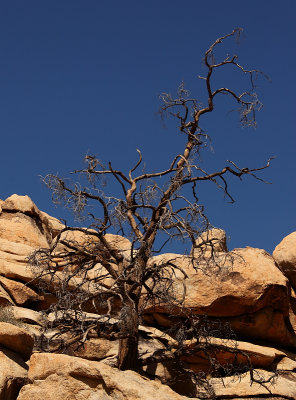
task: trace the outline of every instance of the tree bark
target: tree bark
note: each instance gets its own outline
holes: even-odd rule
[[[126,338],[120,339],[119,347],[118,360],[118,368],[121,370],[132,370],[137,371],[138,367],[138,334],[133,335],[135,336],[130,336]]]
[[[138,340],[138,330],[139,320],[138,311],[135,303],[130,300],[125,306],[125,316],[122,315],[123,320],[122,323],[124,327],[123,332],[127,335],[120,339],[119,343],[118,360],[118,368],[121,370],[132,370],[137,371],[138,367]]]

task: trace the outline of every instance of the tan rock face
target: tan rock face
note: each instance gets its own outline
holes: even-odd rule
[[[39,211],[39,214],[42,221],[44,225],[46,225],[48,229],[51,234],[51,238],[54,239],[58,234],[65,226],[65,225],[61,223],[58,219],[53,217],[46,213],[42,211]]]
[[[0,347],[0,366],[1,364],[0,373],[0,398],[4,400],[14,400],[16,399],[20,389],[23,385],[27,383],[27,371],[28,367],[19,355],[9,350]]]
[[[143,367],[145,373],[157,380],[148,380],[131,371],[119,371],[113,367],[117,361],[118,342],[95,337],[87,340],[84,347],[68,350],[70,355],[37,353],[31,356],[34,342],[33,336],[39,336],[44,320],[42,314],[26,308],[43,309],[55,301],[54,295],[48,294],[41,299],[32,286],[28,287],[23,284],[32,280],[33,274],[27,266],[27,257],[37,248],[43,247],[48,248],[51,242],[65,226],[60,221],[39,210],[29,197],[13,195],[4,201],[0,201],[0,306],[15,305],[9,308],[12,323],[0,321],[0,399],[15,400],[22,385],[18,400],[93,400],[102,399],[131,400],[166,399],[179,400],[186,399],[160,383],[157,379],[175,386],[175,391],[190,393],[191,398],[198,398],[196,388],[180,371],[179,364],[175,362],[160,362]],[[296,355],[282,348],[296,347],[295,335],[288,319],[296,328],[296,295],[290,288],[290,283],[296,288],[296,232],[289,235],[276,247],[272,257],[261,249],[247,248],[227,252],[225,231],[214,229],[199,237],[189,257],[176,254],[164,254],[151,259],[149,264],[168,262],[176,266],[173,286],[178,300],[185,294],[185,307],[196,315],[207,315],[214,321],[222,319],[223,323],[228,323],[241,340],[233,343],[226,339],[211,338],[216,346],[215,355],[222,366],[236,362],[246,364],[247,355],[252,362],[256,378],[267,381],[267,387],[251,381],[249,374],[241,375],[237,381],[235,377],[224,378],[224,385],[220,379],[211,379],[217,398],[242,399],[262,397],[296,398]],[[144,358],[167,350],[166,343],[171,346],[172,351],[176,349],[174,339],[153,328],[139,326],[140,340],[139,350]],[[188,352],[180,360],[192,371],[210,373],[209,362],[203,351],[195,347],[196,343],[188,341],[184,344]],[[157,304],[145,308],[145,321],[165,327],[173,326],[170,316],[172,309],[165,304]],[[106,234],[105,238],[113,249],[121,252],[126,259],[130,259],[132,246],[129,240],[118,235]],[[64,239],[83,245],[96,246],[98,242],[95,236],[71,231],[62,233]],[[105,272],[102,265],[98,264],[87,273],[93,279]],[[280,376],[274,378],[269,371],[276,366]],[[29,385],[27,379],[27,365],[23,362],[30,358]],[[70,281],[71,287],[81,283],[78,276]],[[84,284],[81,288],[91,291],[96,290],[95,286]],[[112,278],[105,278],[106,289],[113,284]],[[273,342],[273,347],[258,345]],[[234,349],[242,352],[235,356]],[[187,274],[186,280],[180,269]],[[194,257],[194,268],[191,261]],[[113,307],[118,310],[119,304]]]
[[[0,307],[3,307],[14,304],[14,302],[10,295],[7,292],[4,288],[0,286]]]
[[[273,253],[273,257],[285,275],[289,280],[295,291],[296,289],[296,232],[294,232],[284,238],[276,247]]]
[[[21,322],[24,322],[29,324],[42,326],[44,323],[45,316],[40,312],[35,311],[24,307],[13,306],[9,306],[9,310],[12,314],[14,318]]]
[[[13,279],[24,282],[27,282],[33,279],[33,275],[31,270],[28,267],[27,257],[34,251],[34,248],[27,244],[19,243],[4,239],[0,235],[0,274],[8,278]],[[1,215],[0,217],[0,226],[1,224]]]
[[[209,373],[211,368],[209,355],[222,366],[233,365],[237,365],[249,367],[249,362],[251,362],[253,368],[269,369],[274,368],[277,362],[282,359],[290,360],[286,355],[286,353],[278,349],[271,347],[256,345],[251,343],[239,341],[216,338],[207,338],[207,343],[213,347],[208,346],[206,351],[199,350],[195,340],[185,342],[184,344],[187,352],[182,358],[192,370],[196,372],[202,371]],[[201,344],[206,341],[201,339]]]
[[[29,359],[31,355],[33,350],[34,340],[33,336],[26,330],[12,324],[4,322],[0,322],[0,346],[4,347],[17,353],[21,355],[21,356],[25,361]]]
[[[156,381],[150,381],[131,371],[120,371],[100,362],[92,361],[88,361],[80,358],[57,354],[38,353],[31,356],[28,376],[33,383],[22,388],[19,395],[18,400],[35,400],[39,399],[56,400],[93,400],[97,399],[138,400],[150,400],[156,398],[159,400],[185,400],[186,397],[178,395],[168,387],[162,385]]]
[[[37,302],[40,298],[40,296],[33,290],[21,283],[10,279],[5,278],[0,276],[0,283],[1,287],[5,289],[6,291],[11,297],[16,305],[18,305],[23,306],[28,305],[33,302]]]
[[[13,194],[5,200],[2,204],[2,211],[9,211],[20,212],[25,213],[31,215],[38,215],[39,211],[37,207],[33,202],[27,195],[23,196]]]
[[[61,236],[61,239],[67,242],[76,246],[80,246],[87,247],[91,249],[99,243],[99,239],[94,235],[92,234],[96,232],[90,229],[86,231],[90,232],[88,233],[82,232],[78,230],[71,230],[63,232]],[[129,258],[130,256],[132,246],[129,240],[119,235],[110,234],[106,234],[105,239],[112,249],[122,252],[125,257]],[[57,248],[57,252],[61,251],[64,247],[60,244]]]
[[[190,254],[194,256],[194,257],[207,256],[214,252],[228,252],[227,245],[227,240],[225,231],[221,229],[214,228],[205,232],[196,240],[195,245],[192,249]]]
[[[48,243],[46,238],[44,234],[40,230],[36,223],[34,219],[27,215],[20,212],[10,213],[2,212],[0,216],[0,235],[1,239],[5,239],[10,242],[14,243],[18,243],[25,244],[31,247],[35,248],[44,247],[48,247]]]
[[[51,216],[44,212],[40,211],[31,199],[27,196],[21,196],[14,194],[3,201],[2,200],[1,207],[2,211],[17,213],[19,212],[32,217],[39,223],[39,228],[45,231],[47,238],[53,239],[65,226],[57,219]]]
[[[47,226],[41,220],[39,210],[28,196],[22,196],[12,195],[2,203],[2,211],[0,214],[0,273],[4,278],[2,278],[2,289],[6,291],[11,299],[10,303],[14,304],[25,305],[38,299],[37,294],[29,288],[22,286],[21,282],[29,282],[34,277],[28,266],[27,258],[36,248],[48,248],[50,233]],[[5,278],[15,279],[20,282],[13,282],[5,279]]]
[[[193,268],[190,257],[183,256],[176,254],[165,254],[151,258],[151,263],[160,263],[169,261],[182,269],[187,274],[188,278],[184,279],[184,275],[180,271],[176,270],[176,289],[183,294],[183,281],[185,282],[186,288],[185,306],[200,314],[206,314],[209,316],[234,316],[257,311],[265,307],[270,306],[281,310],[287,316],[289,305],[289,289],[287,280],[279,270],[270,255],[263,250],[251,248],[237,249],[227,255],[222,254],[221,258],[215,258],[218,263],[220,259],[223,264],[223,271],[215,270],[209,263],[209,269],[205,264],[197,265]],[[156,311],[165,310],[165,305],[159,307]]]
[[[196,314],[203,314],[213,317],[225,318],[225,322],[230,322],[240,336],[245,338],[249,337],[278,342],[284,345],[296,346],[295,336],[284,323],[289,311],[289,301],[290,295],[289,284],[286,278],[277,267],[272,257],[263,250],[248,247],[244,249],[236,249],[229,253],[218,253],[214,259],[204,260],[193,268],[190,257],[182,256],[175,254],[164,254],[151,259],[151,263],[161,263],[169,261],[174,263],[186,273],[188,278],[184,279],[183,275],[179,270],[175,271],[177,279],[174,284],[175,293],[180,300],[185,293],[184,306]],[[159,324],[163,326],[169,326],[166,316],[171,310],[164,304],[160,304],[145,310],[145,315],[153,315]],[[184,292],[184,282],[186,287]]]
[[[260,397],[275,398],[279,397],[289,399],[296,399],[296,374],[291,372],[276,376],[274,373],[258,369],[253,371],[254,377],[257,381],[262,382],[262,384],[252,381],[250,377],[250,372],[236,377],[229,377],[222,379],[215,379],[211,380],[217,398],[230,398],[234,399],[243,398],[255,398]]]

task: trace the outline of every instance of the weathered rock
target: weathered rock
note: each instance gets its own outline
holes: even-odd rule
[[[25,214],[32,215],[39,215],[39,211],[37,207],[30,198],[29,196],[25,195],[26,196],[22,196],[15,194],[13,194],[5,200],[2,204],[2,211],[6,211],[21,212]]]
[[[17,400],[41,400],[39,399],[56,400],[112,399],[125,400],[149,400],[156,398],[159,400],[185,400],[185,397],[177,394],[168,387],[162,385],[156,381],[150,381],[131,371],[120,371],[100,362],[84,360],[80,358],[57,354],[36,353],[31,357],[28,376],[33,383],[22,388]]]
[[[99,361],[108,358],[112,358],[117,356],[118,352],[118,340],[113,341],[102,338],[90,338],[85,342],[83,346],[79,346],[73,345],[67,350],[67,354],[73,356],[80,357],[88,360]]]
[[[16,279],[23,282],[28,282],[33,278],[33,274],[28,267],[27,257],[37,248],[46,248],[49,246],[48,241],[49,234],[46,228],[42,223],[40,218],[38,209],[28,196],[22,196],[12,195],[7,200],[2,203],[2,211],[0,215],[0,274],[7,278]],[[17,297],[21,302],[24,301],[24,295],[22,301],[20,298],[20,290]],[[15,294],[17,283],[14,288]]]
[[[282,372],[285,371],[289,371],[296,372],[296,359],[295,355],[293,355],[293,359],[286,357],[282,358],[277,365],[277,370]]]
[[[0,347],[0,366],[1,364],[0,373],[0,399],[7,400],[14,400],[17,398],[19,391],[23,385],[27,383],[27,373],[28,367],[20,356],[14,352]]]
[[[10,296],[13,300],[16,305],[25,306],[37,301],[40,300],[40,296],[34,291],[27,286],[19,282],[0,276],[0,286],[6,290],[6,291]]]
[[[276,247],[273,253],[273,257],[279,266],[281,270],[289,280],[295,291],[296,289],[296,232],[293,232],[284,238]]]
[[[32,247],[27,244],[19,243],[14,242],[0,237],[0,274],[8,278],[15,279],[21,281],[26,282],[30,281],[33,277],[32,271],[28,267],[27,257],[34,251],[34,247]],[[1,215],[0,220],[1,222]]]
[[[66,350],[66,354],[73,356],[84,358],[90,360],[99,361],[108,359],[107,361],[108,365],[114,366],[117,362],[118,349],[119,345],[119,340],[108,340],[107,338],[95,337],[96,336],[95,332],[91,332],[91,337],[87,339],[83,345],[77,346],[77,344],[73,344]],[[144,360],[149,357],[166,348],[165,347],[164,342],[168,343],[173,339],[155,328],[151,328],[140,325],[139,328],[139,352]],[[53,320],[54,316],[52,312],[48,316],[49,321]],[[108,323],[118,323],[118,320],[110,319]],[[93,314],[87,313],[85,317],[90,316],[97,317]],[[50,337],[51,333],[49,331],[47,337]],[[71,335],[69,339],[73,339]],[[65,341],[67,339],[65,335]]]
[[[12,298],[3,287],[0,286],[0,307],[4,307],[9,305],[13,305],[14,304],[14,300]]]
[[[204,256],[209,257],[212,253],[223,252],[228,252],[227,245],[227,240],[225,231],[221,229],[214,228],[205,232],[196,240],[195,244],[192,248],[190,255],[197,258]]]
[[[130,241],[126,238],[123,237],[119,235],[111,234],[106,234],[105,237],[106,241],[109,243],[112,248],[121,252],[125,258],[129,259],[131,257],[132,245]]]
[[[0,309],[0,322],[7,322],[20,327],[24,329],[30,333],[35,339],[35,340],[40,337],[43,331],[43,327],[42,326],[44,322],[44,318],[42,314],[27,308],[20,307],[14,306],[8,306]]]
[[[279,343],[284,346],[296,346],[296,337],[290,325],[286,325],[286,318],[289,313],[290,288],[287,279],[277,267],[272,257],[263,250],[248,247],[244,249],[236,249],[231,252],[215,254],[215,258],[209,258],[208,264],[205,260],[193,268],[191,258],[175,254],[166,254],[154,257],[149,262],[159,264],[169,261],[175,264],[187,274],[188,278],[184,279],[184,276],[179,269],[175,269],[174,289],[179,301],[185,295],[184,307],[194,313],[216,318],[222,318],[225,322],[230,322],[235,331],[239,334],[239,338],[252,338]],[[164,303],[145,308],[145,313],[148,317],[145,321],[151,321],[151,315],[156,319],[158,324],[165,326],[170,326],[170,319],[166,316],[172,313],[172,308]],[[186,288],[184,292],[184,283]]]
[[[199,342],[201,346],[207,343],[206,350],[199,350],[198,344],[195,340],[189,341],[185,341],[184,345],[186,351],[184,356],[182,356],[182,360],[186,362],[189,368],[196,372],[203,371],[209,374],[211,367],[211,360],[224,367],[232,365],[249,367],[251,362],[252,368],[260,368],[269,370],[275,367],[278,362],[283,359],[294,361],[287,356],[288,353],[272,347],[263,346],[241,341],[209,337],[206,340],[201,338]]]
[[[50,233],[51,238],[54,239],[58,234],[65,226],[64,224],[57,219],[42,211],[39,211],[39,214],[43,224],[47,226],[48,230]]]
[[[27,308],[15,306],[10,306],[9,309],[14,318],[19,321],[34,325],[42,326],[44,323],[45,316],[40,312],[35,311]]]
[[[250,373],[246,373],[235,377],[228,377],[223,379],[213,379],[210,381],[213,386],[214,391],[217,398],[227,398],[234,399],[249,398],[249,397],[254,399],[258,397],[271,398],[277,398],[279,397],[289,399],[296,399],[296,374],[291,372],[286,372],[282,374],[276,375],[272,372],[271,372],[258,369],[253,371],[253,375],[256,381],[262,382],[258,383],[251,379]]]
[[[3,211],[0,216],[0,237],[14,243],[26,244],[31,247],[36,248],[42,247],[47,249],[48,245],[46,236],[42,233],[42,227],[38,227],[38,226],[35,220],[29,216],[20,212],[8,213]]]
[[[160,263],[169,261],[185,271],[188,277],[184,280],[184,275],[176,268],[176,289],[180,288],[180,296],[183,295],[183,281],[186,285],[185,306],[198,313],[210,316],[235,316],[257,311],[267,306],[272,306],[287,313],[289,306],[289,286],[287,280],[278,269],[271,256],[263,250],[248,247],[244,249],[236,249],[227,254],[223,254],[215,259],[215,263],[221,262],[223,270],[220,274],[218,267],[214,268],[210,259],[209,266],[205,264],[192,266],[191,258],[176,254],[165,254],[151,258],[151,263]]]
[[[32,335],[26,330],[22,328],[9,323],[4,322],[0,322],[0,346],[4,347],[17,353],[21,355],[24,360],[28,360],[32,354],[34,343],[34,339]]]
[[[61,233],[61,240],[69,243],[74,245],[79,248],[79,246],[84,247],[91,249],[101,244],[97,236],[94,234],[97,232],[91,229],[87,229],[83,232],[75,229],[73,230],[67,230]],[[104,237],[111,249],[119,251],[125,256],[123,257],[129,258],[131,254],[132,246],[131,242],[126,238],[119,235],[110,234],[106,234]],[[56,249],[57,253],[65,248],[63,244],[59,244]]]

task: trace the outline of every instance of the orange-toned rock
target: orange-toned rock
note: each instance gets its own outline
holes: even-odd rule
[[[65,226],[64,224],[57,219],[42,211],[39,211],[39,214],[43,224],[47,226],[48,230],[50,233],[51,238],[54,239],[58,234]]]
[[[16,305],[25,306],[30,304],[30,303],[38,301],[40,297],[35,291],[31,289],[27,286],[19,282],[14,280],[8,279],[2,276],[0,276],[0,286],[6,290],[6,291],[11,297]]]
[[[30,198],[29,196],[25,195],[26,196],[22,196],[15,194],[13,194],[5,200],[2,204],[2,211],[7,211],[20,212],[24,213],[28,215],[37,215],[38,217],[39,211],[37,207]]]
[[[0,237],[10,242],[24,244],[34,248],[42,247],[44,248],[48,247],[48,242],[46,237],[40,229],[37,224],[35,220],[29,216],[20,212],[12,213],[2,212],[0,216]]]
[[[31,356],[34,344],[34,339],[32,335],[26,330],[10,323],[0,322],[0,346],[4,347],[17,353],[25,360],[28,360]]]
[[[61,233],[61,240],[62,240],[78,247],[80,246],[89,248],[90,249],[101,244],[98,238],[96,235],[96,231],[89,229],[85,229],[85,232],[79,231],[81,230],[67,230]],[[119,235],[110,234],[106,234],[104,237],[111,249],[119,251],[125,256],[123,257],[129,258],[131,254],[132,245],[129,240]],[[59,244],[56,249],[57,253],[65,248],[65,245]]]
[[[14,300],[12,298],[3,287],[0,286],[0,307],[4,307],[9,305],[13,305],[14,304]]]
[[[34,247],[33,247],[28,244],[14,242],[12,237],[10,241],[0,236],[0,274],[6,277],[11,279],[15,279],[23,282],[27,282],[31,280],[34,276],[32,272],[28,267],[27,257],[34,251]],[[1,214],[0,216],[0,225],[1,223]],[[9,225],[8,228],[9,231]]]
[[[296,289],[296,232],[293,232],[284,238],[276,247],[273,253],[273,257],[279,266],[281,270],[289,280],[295,291]]]
[[[28,267],[27,257],[37,248],[43,247],[47,248],[49,246],[48,241],[48,233],[42,224],[39,215],[39,210],[28,196],[22,196],[12,195],[7,200],[2,203],[2,211],[0,215],[0,274],[8,278],[16,279],[20,281],[27,282],[33,278],[33,274]],[[15,290],[17,285],[16,283]]]
[[[253,368],[260,368],[269,370],[274,367],[277,362],[282,359],[288,359],[296,363],[288,357],[286,353],[278,349],[272,347],[257,345],[251,343],[240,341],[210,337],[205,339],[201,338],[198,344],[196,340],[186,341],[184,344],[186,351],[184,356],[182,356],[182,360],[186,362],[189,368],[196,372],[203,371],[207,373],[211,370],[211,361],[210,357],[212,357],[212,361],[216,361],[222,366],[233,365],[237,365],[249,367],[249,362],[251,362]],[[206,343],[207,343],[206,351],[199,349],[199,345],[201,346]]]
[[[0,373],[0,398],[4,400],[14,400],[17,398],[20,388],[28,382],[27,375],[27,370],[28,368],[23,359],[17,354],[12,351],[0,347],[0,366],[1,364]]]
[[[41,326],[43,325],[45,321],[45,317],[43,313],[32,310],[27,308],[16,306],[9,306],[9,311],[16,320],[29,324]]]
[[[12,195],[2,203],[2,211],[0,214],[0,275],[11,279],[15,279],[22,282],[29,282],[34,276],[28,267],[28,262],[27,257],[37,248],[48,248],[49,244],[49,232],[46,226],[42,222],[40,216],[40,212],[36,206],[28,196],[22,196]],[[20,300],[21,291],[18,291],[18,299],[16,302],[20,301],[23,305],[24,297]],[[18,284],[16,282],[14,289],[16,294]],[[27,291],[27,295],[31,296],[34,293]],[[11,284],[9,284],[12,290]]]
[[[185,307],[199,314],[205,314],[209,316],[235,316],[257,311],[265,307],[273,307],[287,314],[289,306],[289,286],[286,278],[277,267],[272,257],[263,250],[248,247],[244,249],[236,249],[229,253],[216,256],[215,262],[221,262],[222,271],[209,260],[209,266],[205,263],[192,266],[191,258],[176,254],[164,254],[152,258],[150,262],[158,264],[169,262],[175,264],[187,274],[187,279],[177,268],[175,272],[176,276],[175,287],[179,296],[183,296],[183,281],[186,286]],[[165,305],[158,307],[155,311],[165,310]]]
[[[217,228],[213,228],[205,232],[195,241],[195,245],[193,246],[190,254],[194,257],[198,258],[202,256],[209,256],[214,253],[221,252],[228,252],[227,245],[227,240],[225,231]]]
[[[243,399],[248,398],[252,399],[263,398],[278,399],[276,398],[285,399],[296,399],[296,374],[291,372],[286,372],[282,375],[260,369],[255,369],[253,372],[254,379],[251,379],[250,373],[246,373],[235,377],[227,377],[222,380],[220,379],[213,379],[209,381],[213,386],[216,398],[229,399]]]
[[[290,288],[287,279],[277,267],[272,257],[264,250],[247,247],[243,249],[236,249],[228,253],[219,252],[212,258],[204,259],[193,267],[190,257],[174,254],[165,254],[154,257],[150,260],[151,264],[159,264],[169,262],[176,265],[180,268],[175,270],[174,289],[179,301],[184,296],[184,306],[196,314],[208,315],[212,317],[223,318],[230,323],[241,338],[245,339],[250,337],[279,343],[285,346],[296,346],[296,336],[290,327],[286,325],[285,320],[289,313]],[[155,317],[160,325],[169,327],[168,315],[173,311],[167,304],[160,304],[145,308],[145,313],[149,318],[149,314]],[[181,268],[187,275],[186,279],[180,270]],[[165,319],[168,325],[165,325]]]
[[[51,400],[88,400],[92,399],[145,400],[150,400],[156,398],[159,400],[185,400],[186,397],[179,395],[169,388],[157,381],[151,381],[139,375],[132,371],[120,371],[103,363],[60,354],[36,353],[31,357],[30,362],[28,376],[33,383],[22,388],[19,395],[18,400],[38,400],[42,399]]]

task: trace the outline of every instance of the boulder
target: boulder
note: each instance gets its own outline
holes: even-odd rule
[[[2,211],[0,218],[0,235],[1,239],[5,239],[10,242],[15,243],[25,244],[31,247],[36,248],[42,247],[43,248],[48,248],[48,243],[47,238],[44,233],[42,226],[37,223],[35,219],[28,215],[20,212],[6,212]]]
[[[75,245],[75,247],[85,247],[91,249],[96,246],[100,246],[100,242],[97,236],[95,235],[96,231],[92,229],[85,229],[85,232],[83,232],[74,228],[73,230],[67,230],[61,233],[60,239],[71,244]],[[111,249],[119,251],[125,256],[123,257],[129,258],[132,250],[132,244],[128,239],[123,237],[119,235],[110,234],[106,234],[104,237]],[[65,246],[63,244],[59,244],[56,249],[57,253],[64,250]]]
[[[15,279],[22,282],[29,282],[34,276],[28,267],[28,262],[27,257],[36,249],[41,247],[44,248],[49,248],[49,234],[48,230],[41,220],[39,210],[28,196],[22,196],[12,195],[2,203],[0,217],[0,275],[11,279]],[[17,284],[15,284],[13,289],[14,293],[18,292],[18,299],[21,303],[28,300],[34,294],[31,292],[21,297],[21,292],[17,288]]]
[[[247,342],[210,337],[206,339],[200,338],[198,343],[194,340],[184,342],[185,355],[180,358],[186,362],[187,366],[192,370],[196,372],[203,371],[207,373],[211,373],[211,361],[216,362],[221,366],[226,368],[230,366],[239,366],[248,368],[251,362],[252,368],[270,369],[275,367],[281,360],[285,359],[288,366],[288,360],[295,363],[295,361],[288,356],[295,358],[295,355],[283,351],[275,348],[261,345],[257,345]],[[204,350],[201,348],[207,344]],[[283,369],[281,363],[280,369]]]
[[[5,239],[0,236],[0,274],[8,278],[13,279],[24,282],[28,282],[33,279],[34,275],[28,266],[27,257],[36,249],[28,244],[18,243]],[[1,220],[1,214],[0,216],[0,222]]]
[[[132,247],[132,243],[126,238],[119,235],[111,234],[106,234],[105,237],[106,241],[109,243],[112,248],[121,252],[126,259],[130,259],[131,255]]]
[[[145,400],[150,400],[156,398],[159,400],[185,400],[186,397],[179,395],[168,387],[163,385],[157,381],[151,381],[139,375],[132,371],[120,371],[109,366],[101,362],[90,361],[75,357],[59,354],[37,353],[32,356],[30,360],[28,376],[32,383],[23,387],[20,392],[18,400],[38,400],[42,399],[53,400],[88,400],[92,399]]]
[[[253,370],[253,380],[249,372],[235,377],[227,377],[223,379],[215,379],[209,380],[215,393],[216,398],[224,398],[233,399],[250,398],[254,399],[259,398],[275,399],[274,398],[296,399],[296,374],[291,372],[286,372],[278,375],[274,373],[260,369]]]
[[[274,258],[281,270],[289,280],[295,291],[296,289],[296,232],[293,232],[284,238],[276,247],[273,253]]]
[[[219,252],[213,257],[206,258],[197,264],[192,264],[192,258],[176,254],[165,254],[154,257],[150,260],[151,265],[169,263],[178,267],[174,270],[173,289],[178,301],[182,300],[184,295],[184,308],[197,315],[206,315],[214,318],[222,318],[225,323],[230,323],[240,338],[244,340],[248,338],[264,340],[278,343],[283,346],[296,346],[296,337],[291,327],[286,321],[289,314],[290,288],[288,280],[278,268],[271,256],[263,250],[249,247],[242,249],[236,249],[228,253]],[[145,321],[152,324],[153,318],[160,326],[169,326],[173,323],[167,316],[173,313],[178,314],[177,307],[173,308],[166,303],[147,305],[144,314]],[[187,275],[186,279],[181,270]]]
[[[25,361],[29,359],[32,353],[34,344],[34,340],[33,336],[25,329],[7,322],[0,322],[0,346],[4,347],[17,353],[22,357]]]
[[[35,311],[27,308],[15,306],[9,306],[9,311],[15,319],[21,322],[22,322],[33,325],[43,326],[45,318],[45,316],[40,312]]]
[[[193,247],[192,248],[190,255],[196,258],[203,256],[207,257],[214,253],[221,252],[228,252],[227,245],[227,240],[225,231],[217,228],[213,228],[205,232],[197,238]]]
[[[6,306],[15,304],[13,299],[1,285],[0,286],[0,307],[6,307]]]
[[[0,399],[7,400],[15,400],[22,386],[28,382],[27,373],[28,367],[20,356],[14,352],[0,347],[0,366],[1,364],[0,373]]]
[[[204,262],[193,266],[191,257],[174,254],[165,254],[154,257],[150,260],[151,264],[171,263],[186,272],[187,279],[178,268],[174,272],[176,276],[175,287],[179,301],[183,295],[183,282],[186,286],[185,307],[199,314],[205,314],[209,316],[234,316],[254,312],[268,306],[281,310],[286,314],[288,313],[290,292],[288,281],[277,267],[272,257],[263,250],[248,247],[244,249],[236,249],[229,253],[223,253],[213,261],[209,258],[209,263]],[[155,308],[155,312],[165,309],[165,304]],[[223,269],[219,270],[220,265]]]
[[[47,228],[50,233],[51,239],[54,239],[58,234],[65,226],[64,224],[57,219],[42,211],[39,211],[39,214],[43,224],[47,226]]]
[[[27,286],[20,282],[18,282],[14,280],[8,279],[2,276],[0,276],[0,284],[1,288],[5,289],[5,290],[13,300],[16,305],[25,306],[26,306],[32,303],[32,302],[36,302],[40,300],[40,296],[33,290]]]
[[[13,194],[5,200],[2,204],[2,211],[19,212],[29,215],[33,216],[37,216],[39,215],[39,211],[37,207],[30,198],[29,196],[25,195],[26,196],[22,196],[15,194]]]

